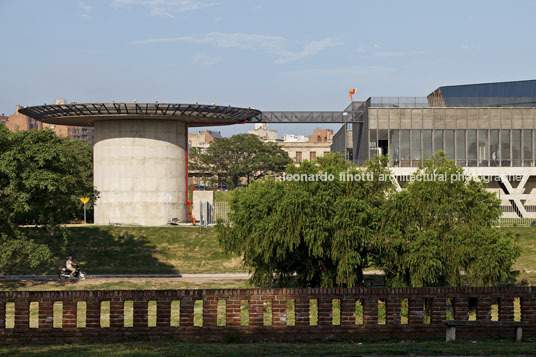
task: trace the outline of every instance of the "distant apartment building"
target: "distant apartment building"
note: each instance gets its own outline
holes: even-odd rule
[[[320,143],[332,142],[333,136],[333,130],[329,129],[316,129],[313,131],[313,135],[309,136],[309,142]]]
[[[290,141],[279,141],[277,142],[280,147],[287,152],[289,156],[294,162],[298,164],[305,160],[313,161],[318,157],[322,157],[330,153],[333,136],[333,131],[330,129],[315,129],[312,135],[309,136],[307,141],[303,141],[303,137],[293,135],[287,137]]]
[[[303,135],[288,134],[284,134],[283,137],[283,141],[286,142],[308,142],[309,140],[307,136]]]
[[[273,130],[268,130],[266,122],[261,124],[255,124],[255,129],[247,131],[248,133],[256,135],[262,140],[266,142],[274,142],[284,150],[294,162],[298,164],[305,160],[311,161],[330,153],[330,149],[333,137],[333,130],[329,129],[315,129],[310,136],[290,134],[285,134],[282,140],[277,140],[277,131]]]
[[[210,144],[216,140],[223,138],[219,131],[203,130],[196,133],[188,133],[188,145],[189,149],[196,148],[202,152],[206,151]],[[197,186],[200,185],[209,185],[209,180],[213,177],[211,174],[204,172],[200,172],[193,169],[189,167],[188,178],[188,184]],[[191,164],[193,159],[190,155],[189,161]]]
[[[253,130],[248,130],[248,134],[252,134],[257,136],[262,140],[268,142],[275,142],[277,139],[277,131],[273,130],[268,130],[267,125],[266,123],[256,123]]]
[[[23,107],[17,104],[15,108],[15,113],[7,117],[2,115],[0,120],[2,124],[6,125],[7,128],[12,131],[22,131],[35,129],[40,130],[49,129],[55,132],[58,136],[69,137],[87,141],[93,144],[93,127],[84,127],[61,125],[46,124],[19,113],[19,109]],[[59,105],[68,103],[63,99],[57,99],[54,104]]]
[[[198,148],[202,150],[202,151],[206,150],[209,146],[212,141],[223,138],[219,131],[204,130],[196,133],[189,133],[188,138],[188,142],[189,148]]]

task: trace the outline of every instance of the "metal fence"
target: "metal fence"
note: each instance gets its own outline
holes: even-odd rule
[[[222,219],[224,223],[229,223],[228,213],[230,212],[230,207],[229,202],[214,202],[213,211],[213,220],[212,224],[216,223],[218,219]]]
[[[215,225],[220,218],[224,223],[229,223],[229,218],[230,206],[229,202],[220,202],[216,201],[211,207],[211,212],[207,215],[206,224],[209,225]],[[536,219],[532,218],[501,217],[496,226],[505,227],[530,227],[534,221],[536,225]],[[503,211],[514,211],[513,207],[509,207],[503,206]]]
[[[532,218],[516,218],[504,217],[499,219],[498,226],[503,227],[530,227],[534,221],[536,223],[536,219]]]
[[[371,97],[368,103],[370,107],[398,108],[425,108],[429,107],[427,97]]]
[[[228,202],[214,202],[212,205],[208,202],[200,202],[199,216],[198,224],[202,226],[207,226],[214,225],[221,219],[225,223],[229,223],[229,219],[228,215],[230,210],[230,206]]]

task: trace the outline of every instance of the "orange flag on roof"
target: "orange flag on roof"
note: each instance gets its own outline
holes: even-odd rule
[[[353,102],[353,94],[356,94],[356,89],[354,88],[355,89],[351,89],[350,88],[349,93],[351,99],[351,102]]]

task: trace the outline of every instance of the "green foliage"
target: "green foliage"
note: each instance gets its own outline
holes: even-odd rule
[[[90,144],[77,140],[57,137],[52,131],[46,130],[41,131],[33,130],[11,133],[4,129],[1,135],[5,144],[0,153],[0,172],[5,184],[0,194],[3,202],[10,208],[9,219],[13,224],[25,224],[56,225],[78,217],[81,210],[79,198],[85,196],[90,197],[93,203],[96,197],[96,193],[93,188],[92,161],[92,149]]]
[[[228,187],[233,188],[240,183],[241,178],[246,178],[248,184],[253,180],[259,179],[271,174],[277,174],[283,172],[285,168],[291,161],[287,153],[274,143],[264,143],[257,136],[249,134],[239,134],[228,138],[224,138],[213,141],[205,152],[197,150],[192,150],[189,162],[189,168],[194,171],[211,174],[218,177],[218,183],[225,183]]]
[[[332,154],[313,162],[305,161],[299,167],[291,166],[287,167],[287,174],[312,175],[320,174],[333,175],[333,181],[276,181],[272,179],[253,182],[248,188],[234,192],[230,215],[232,224],[225,226],[220,224],[218,228],[222,245],[229,251],[243,256],[244,263],[253,273],[252,282],[258,285],[287,284],[295,278],[299,286],[356,286],[362,283],[362,270],[367,266],[371,240],[381,218],[381,208],[393,186],[389,180],[353,181],[341,180],[340,174],[358,175],[371,174],[377,177],[381,174],[387,174],[385,157],[378,161],[370,161],[362,168],[358,168],[344,160],[340,155]]]
[[[26,272],[30,269],[28,268],[34,269],[50,261],[51,253],[46,245],[37,243],[34,241],[22,235],[17,230],[9,235],[0,232],[0,273],[7,274],[16,274]]]
[[[92,149],[89,144],[80,141],[57,137],[51,130],[39,131],[34,130],[12,133],[4,126],[0,124],[0,203],[0,272],[12,273],[46,263],[52,255],[46,245],[36,243],[25,236],[17,226],[23,224],[34,224],[42,226],[51,233],[59,230],[58,225],[77,217],[81,209],[79,198],[85,195],[94,200],[97,195],[92,186]]]
[[[430,160],[425,162],[416,175],[416,179],[406,185],[404,190],[392,195],[385,206],[382,224],[376,239],[377,252],[374,256],[376,265],[385,271],[388,284],[392,286],[434,286],[489,285],[506,281],[510,278],[510,270],[519,254],[512,234],[492,228],[492,224],[501,216],[500,203],[494,194],[486,191],[483,183],[472,180],[450,179],[463,174],[463,169],[455,165],[453,161],[448,161],[443,153],[438,153]],[[439,177],[447,178],[442,181]]]
[[[387,284],[391,286],[433,286],[490,285],[509,281],[512,266],[519,254],[513,234],[492,227],[501,214],[500,203],[493,193],[487,192],[483,183],[463,179],[463,171],[441,153],[435,155],[420,168],[414,181],[410,182],[399,192],[394,192],[393,184],[387,178],[387,157],[378,157],[357,168],[336,155],[330,155],[313,162],[306,161],[299,167],[289,166],[286,174],[333,174],[333,180],[297,181],[277,181],[270,179],[253,183],[246,189],[235,192],[231,205],[231,224],[218,226],[220,241],[226,250],[242,256],[245,266],[253,272],[252,283],[264,286],[275,284],[287,285],[293,282],[300,286],[354,286],[362,284],[362,270],[371,264],[385,271]],[[357,176],[372,174],[372,179],[356,181],[342,180],[339,174]]]

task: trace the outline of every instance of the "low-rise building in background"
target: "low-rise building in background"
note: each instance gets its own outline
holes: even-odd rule
[[[1,115],[0,122],[3,124],[11,131],[40,130],[48,129],[54,131],[58,136],[67,137],[83,140],[93,143],[93,127],[85,127],[62,125],[47,124],[31,118],[19,112],[19,110],[23,108],[21,105],[16,105],[15,109],[15,113],[9,116]],[[54,104],[58,105],[67,104],[66,99],[56,99]]]

